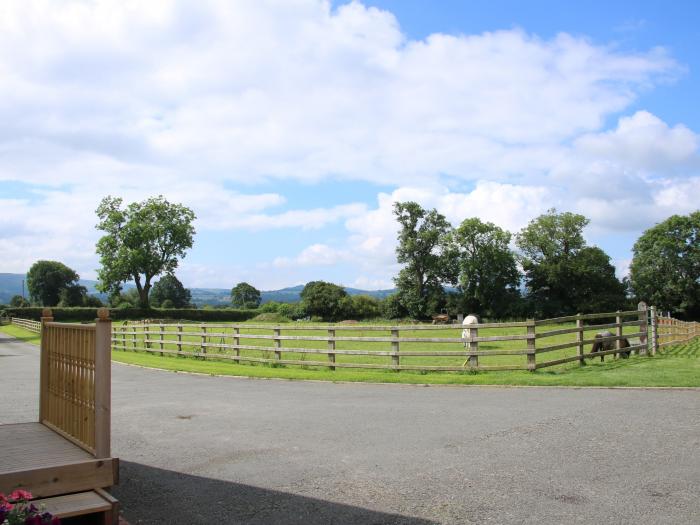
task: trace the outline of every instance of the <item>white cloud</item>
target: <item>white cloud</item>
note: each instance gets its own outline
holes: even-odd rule
[[[309,238],[309,247],[296,255],[280,254],[276,264],[309,267],[351,262],[358,271],[357,281],[385,285],[396,270],[394,252],[396,227],[391,208],[396,200],[416,200],[445,214],[454,224],[473,215],[515,231],[551,205],[586,213],[597,230],[638,230],[671,213],[693,210],[700,183],[699,135],[682,124],[671,126],[646,110],[620,118],[613,130],[603,125],[635,102],[639,94],[682,70],[661,47],[633,54],[563,33],[546,40],[520,29],[469,35],[434,34],[421,41],[408,39],[392,13],[353,2],[335,9],[322,0],[100,1],[66,0],[58,10],[50,0],[14,0],[0,5],[0,205],[10,226],[1,232],[3,271],[23,271],[38,257],[60,258],[89,271],[97,266],[93,249],[96,238],[94,208],[108,192],[130,201],[161,193],[196,209],[198,230],[297,228],[309,231],[344,221],[348,237],[341,241]],[[336,177],[397,188],[379,195],[375,209],[349,195],[342,203],[311,209],[278,209],[287,203],[282,192],[257,192],[254,183],[271,179],[315,181]],[[39,190],[37,200],[4,195],[3,184],[16,180]],[[188,270],[197,282],[209,282],[224,272],[192,267]]]

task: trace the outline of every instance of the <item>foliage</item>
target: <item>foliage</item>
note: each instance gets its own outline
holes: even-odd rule
[[[626,300],[624,287],[616,277],[608,256],[600,248],[587,247],[583,235],[583,229],[590,221],[582,215],[567,212],[558,214],[554,208],[533,220],[516,236],[516,243],[522,253],[522,265],[525,275],[529,301],[538,317],[590,312],[598,308],[613,309],[621,308]]]
[[[98,308],[104,306],[103,302],[102,301],[99,297],[92,295],[87,295],[84,299],[84,301],[83,306],[88,307],[93,307]]]
[[[306,311],[302,303],[277,303],[278,305],[276,312],[285,317],[294,320],[301,319],[307,316]]]
[[[172,274],[166,274],[157,281],[153,286],[150,297],[150,300],[153,306],[160,306],[164,308],[191,308],[191,294],[190,290],[185,288],[179,280]],[[168,307],[163,303],[169,301]]]
[[[700,211],[696,211],[686,216],[673,215],[661,223],[645,231],[633,246],[633,258],[630,269],[631,286],[638,298],[663,310],[668,310],[690,319],[700,318]]]
[[[25,298],[20,295],[14,295],[11,299],[9,305],[9,306],[18,308],[21,307],[26,307],[30,306],[30,303]]]
[[[7,496],[0,492],[0,524],[7,525],[60,525],[60,520],[49,513],[35,506],[31,501],[33,497],[31,493],[25,490],[17,489]]]
[[[398,263],[405,265],[395,279],[400,303],[412,317],[427,318],[438,309],[444,302],[443,282],[448,282],[454,274],[454,259],[446,250],[448,237],[451,227],[446,218],[435,210],[425,210],[417,203],[409,201],[394,203],[394,213],[400,226],[396,251]]]
[[[504,317],[509,311],[511,306],[519,297],[518,288],[520,277],[515,256],[510,248],[511,234],[490,222],[485,223],[477,218],[471,218],[463,221],[451,236],[452,250],[457,261],[456,267],[457,273],[452,279],[458,283],[461,297],[452,299],[451,303],[456,301],[460,304],[462,313],[477,313],[484,316],[499,318]]]
[[[340,301],[348,295],[344,288],[335,284],[322,281],[313,281],[306,284],[301,293],[302,304],[307,314],[314,316],[318,316],[325,320],[333,321],[341,319],[344,315],[343,306]]]
[[[152,278],[164,273],[172,274],[178,265],[179,259],[185,256],[186,250],[192,247],[195,230],[192,223],[196,217],[191,209],[179,204],[172,204],[161,196],[130,204],[122,210],[122,199],[109,196],[103,199],[96,211],[99,218],[97,229],[104,231],[105,235],[99,239],[96,248],[102,266],[98,271],[101,291],[114,293],[120,289],[122,283],[133,280],[139,293],[140,307],[149,308],[149,295]]]
[[[79,276],[76,272],[62,263],[57,261],[40,260],[34,263],[31,267],[27,275],[27,285],[31,298],[34,302],[44,306],[54,306],[59,303],[61,290],[69,286],[77,284]]]
[[[396,293],[388,296],[382,301],[380,309],[382,317],[389,319],[399,319],[405,317],[408,313],[406,309],[402,305],[399,297]]]
[[[355,295],[350,297],[349,298],[350,302],[348,310],[345,313],[347,318],[362,319],[373,319],[381,316],[381,304],[379,300],[373,297],[366,295]]]
[[[231,291],[231,302],[234,307],[241,308],[256,308],[260,305],[261,299],[260,291],[251,285],[245,282],[240,282]]]
[[[84,305],[87,295],[87,291],[86,287],[76,284],[72,284],[62,289],[60,293],[60,300],[58,305],[62,307],[75,307]]]
[[[194,321],[229,322],[236,322],[249,320],[260,312],[253,310],[225,309],[173,309],[153,308],[145,309],[132,307],[127,303],[123,303],[119,307],[110,309],[110,316],[113,321],[132,320],[140,320],[150,318],[175,319],[184,319]],[[96,308],[88,308],[84,307],[68,308],[55,307],[51,309],[55,320],[61,322],[77,322],[81,321],[92,322],[97,318]],[[32,307],[19,309],[9,308],[0,313],[10,317],[19,317],[39,321],[42,313],[42,307]]]

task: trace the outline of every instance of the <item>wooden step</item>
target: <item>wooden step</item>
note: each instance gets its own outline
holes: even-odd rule
[[[63,519],[64,518],[94,514],[103,514],[104,518],[103,523],[113,523],[117,516],[118,512],[118,501],[105,491],[99,489],[97,490],[33,500],[34,504],[55,516]]]

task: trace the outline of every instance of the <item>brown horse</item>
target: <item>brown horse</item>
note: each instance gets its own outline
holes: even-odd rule
[[[602,351],[614,350],[616,347],[616,341],[594,341],[591,352],[594,353]],[[595,338],[597,340],[614,336],[615,335],[608,331],[596,333]],[[620,348],[629,348],[630,344],[628,338],[622,338],[620,341]],[[622,352],[622,351],[617,354],[624,359],[629,358],[631,351]],[[601,362],[603,362],[605,356],[601,354]]]

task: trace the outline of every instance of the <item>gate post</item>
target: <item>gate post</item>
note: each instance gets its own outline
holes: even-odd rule
[[[48,409],[47,405],[48,399],[49,362],[48,349],[48,328],[45,324],[53,321],[52,311],[49,307],[42,310],[41,325],[40,352],[40,392],[39,415],[39,423],[45,419]]]
[[[95,458],[101,458],[110,457],[111,415],[111,333],[112,325],[108,308],[98,308],[95,331],[95,369],[94,373],[95,431]]]

